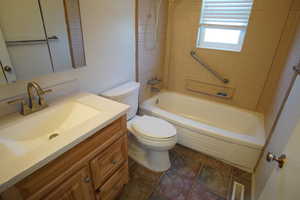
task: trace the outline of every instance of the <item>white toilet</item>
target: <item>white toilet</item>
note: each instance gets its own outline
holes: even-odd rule
[[[127,115],[127,127],[129,131],[129,156],[134,160],[145,167],[153,171],[159,171],[157,172],[165,171],[170,168],[169,152],[168,151],[176,145],[177,139],[176,130],[174,126],[166,121],[158,118],[144,115],[145,116],[137,116],[139,90],[140,84],[135,82],[129,82],[117,87],[109,90],[102,93],[102,96],[112,99],[125,104],[130,105],[130,109]]]

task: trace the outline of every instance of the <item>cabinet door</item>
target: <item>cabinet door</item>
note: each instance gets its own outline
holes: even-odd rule
[[[46,200],[95,200],[94,196],[91,180],[87,166],[79,171],[74,174],[74,175],[70,177],[43,199]]]
[[[111,178],[105,182],[101,188],[97,190],[97,195],[96,193],[97,200],[114,200],[118,196],[121,191],[123,187],[128,181],[128,166],[126,162]]]
[[[127,138],[128,137],[124,136],[117,141],[97,156],[91,161],[91,167],[95,189],[99,188],[114,172],[120,168],[125,161],[127,161],[128,156],[127,149]]]

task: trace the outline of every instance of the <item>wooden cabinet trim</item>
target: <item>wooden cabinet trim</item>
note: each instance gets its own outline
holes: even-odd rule
[[[59,200],[60,198],[65,199],[71,199],[69,198],[65,198],[65,196],[74,196],[70,193],[75,192],[72,190],[74,190],[71,186],[77,186],[77,188],[75,188],[76,192],[79,196],[74,200],[79,199],[87,199],[87,198],[92,200],[95,199],[94,191],[93,190],[90,172],[88,166],[86,166],[72,174],[67,178],[63,177],[59,177],[49,184],[44,188],[29,198],[29,200],[41,200],[39,199],[48,200]],[[51,185],[52,187],[52,191],[47,191],[48,188],[46,187]],[[67,190],[71,190],[73,191],[69,191]],[[59,187],[56,186],[59,185]],[[82,198],[79,197],[84,197]]]
[[[99,188],[108,178],[122,166],[124,162],[127,162],[127,154],[128,156],[127,147],[127,136],[125,135],[115,142],[104,151],[98,155],[93,159],[92,159],[90,164],[93,178],[94,185],[95,189]]]
[[[127,163],[124,163],[120,169],[107,181],[104,184],[101,188],[97,190],[96,197],[97,200],[112,200],[116,198],[122,189],[125,184],[127,184],[128,180],[128,167]]]

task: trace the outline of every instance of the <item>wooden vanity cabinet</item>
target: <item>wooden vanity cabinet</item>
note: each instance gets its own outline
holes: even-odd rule
[[[52,191],[43,198],[45,200],[75,200],[90,199],[94,199],[93,189],[89,175],[88,167],[84,167],[84,168],[80,170],[70,177],[65,180]]]
[[[111,200],[115,199],[122,189],[124,185],[128,182],[128,159],[127,138],[126,117],[123,116],[95,134],[74,147],[46,165],[5,191],[1,195],[4,200],[91,200]]]
[[[124,165],[107,181],[97,190],[96,197],[97,200],[111,200],[116,198],[122,189],[125,183],[126,184],[128,182],[128,178],[127,174],[128,170],[128,166],[126,165]]]

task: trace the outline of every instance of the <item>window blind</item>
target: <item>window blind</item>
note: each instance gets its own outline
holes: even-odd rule
[[[210,25],[229,26],[233,26],[246,27],[248,24],[249,18],[251,11],[253,3],[253,1],[251,0],[202,0],[203,2],[201,17],[200,22],[201,25]]]

